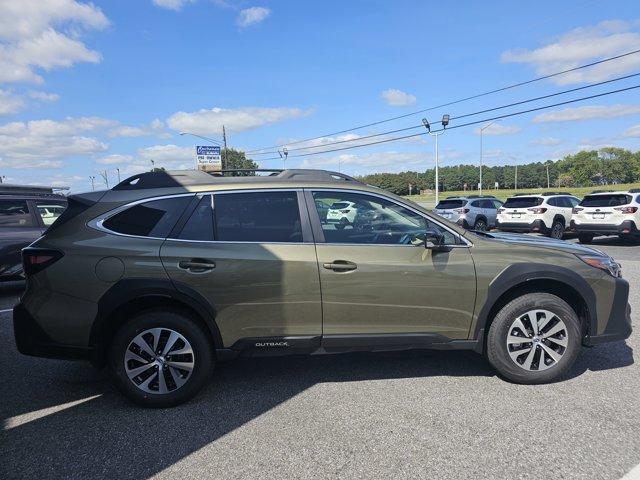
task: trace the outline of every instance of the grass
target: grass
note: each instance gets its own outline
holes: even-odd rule
[[[572,188],[553,187],[549,189],[543,188],[513,190],[513,189],[484,190],[482,194],[492,195],[501,200],[505,200],[516,193],[541,193],[545,191],[550,191],[567,192],[581,198],[594,190],[627,190],[633,188],[640,188],[640,183],[633,183],[631,184],[624,184],[600,186]],[[416,195],[407,196],[405,197],[428,208],[435,208],[435,194],[429,194],[427,195]],[[477,191],[446,191],[440,193],[440,200],[449,196],[462,195],[466,194],[471,195],[478,194]]]

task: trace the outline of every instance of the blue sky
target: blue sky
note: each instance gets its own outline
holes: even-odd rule
[[[178,133],[183,130],[221,139],[221,125],[227,125],[229,146],[247,150],[284,144],[403,114],[640,48],[640,6],[631,1],[599,1],[510,2],[350,1],[118,0],[92,3],[70,0],[0,0],[0,173],[8,182],[53,184],[79,191],[90,188],[90,177],[105,169],[113,185],[118,167],[124,176],[150,168],[152,159],[165,168],[188,168],[194,165],[194,145],[207,143]],[[614,145],[636,150],[640,147],[640,91],[637,90],[504,120],[485,130],[485,164],[523,163],[558,158],[581,149]],[[435,123],[443,114],[460,115],[640,71],[640,54],[565,76],[350,133],[294,146],[308,146],[351,138],[356,145],[360,136],[419,124],[423,115]],[[434,146],[431,138],[423,138],[296,158],[293,151],[286,166],[340,169],[349,174],[434,168]],[[448,131],[440,139],[442,165],[479,162],[479,138],[476,126]],[[535,106],[639,84],[640,77],[529,105]],[[270,154],[254,156],[263,168],[280,168],[283,163]],[[323,148],[298,152],[321,152]]]

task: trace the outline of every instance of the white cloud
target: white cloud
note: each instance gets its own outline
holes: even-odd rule
[[[521,131],[521,127],[514,126],[504,125],[500,123],[493,123],[483,130],[483,135],[495,135],[495,136],[516,134]],[[475,134],[480,135],[480,127],[475,129]]]
[[[57,168],[63,165],[61,159],[76,156],[90,156],[106,151],[108,146],[96,138],[84,136],[85,132],[101,130],[112,125],[114,121],[95,117],[81,117],[79,118],[68,118],[61,121],[47,120],[37,120],[26,122],[12,122],[0,126],[0,166],[15,168]]]
[[[96,163],[106,165],[124,165],[130,163],[135,159],[130,155],[112,154],[107,156],[106,156],[96,160]]]
[[[5,90],[0,89],[0,115],[14,114],[22,110],[24,103],[22,99],[14,95],[10,92]]]
[[[368,168],[383,169],[387,172],[394,172],[410,170],[417,167],[423,171],[432,166],[432,159],[424,153],[420,152],[402,152],[391,151],[387,152],[379,152],[363,154],[340,154],[335,156],[306,159],[301,163],[301,168],[318,168],[331,167],[336,170],[339,168],[342,170],[346,167],[352,170],[355,168]]]
[[[32,99],[45,102],[55,102],[59,99],[59,95],[54,93],[50,93],[41,91],[30,91],[28,95]]]
[[[629,137],[640,137],[640,124],[631,127],[624,132],[624,136]]]
[[[539,138],[534,140],[530,142],[532,145],[543,146],[554,146],[558,145],[563,142],[561,141],[563,140],[553,137],[542,137],[544,138]]]
[[[159,7],[172,10],[177,11],[181,10],[184,5],[188,3],[193,3],[197,0],[153,0],[153,4]]]
[[[618,104],[606,106],[589,106],[575,107],[544,113],[536,116],[533,120],[534,123],[558,122],[571,121],[581,121],[593,119],[612,118],[636,114],[640,113],[640,105],[633,105]]]
[[[108,132],[109,137],[138,137],[156,135],[163,137],[169,135],[164,131],[165,123],[158,119],[154,119],[148,126],[137,126],[119,125]]]
[[[236,22],[241,27],[245,27],[259,23],[263,21],[270,15],[271,11],[270,9],[263,7],[249,7],[251,8],[244,9],[239,12]]]
[[[102,58],[98,52],[88,49],[83,42],[79,39],[83,30],[94,29],[99,30],[107,27],[109,22],[100,9],[91,4],[83,3],[72,0],[52,0],[44,2],[37,0],[29,0],[11,1],[7,0],[0,2],[0,56],[0,83],[19,82],[42,83],[43,79],[36,70],[48,71],[57,68],[67,68],[79,62],[97,63]]]
[[[166,145],[156,145],[144,148],[138,149],[135,155],[112,154],[101,158],[96,161],[97,164],[111,166],[112,168],[119,167],[122,178],[139,173],[150,170],[153,165],[164,168],[168,170],[176,170],[193,169],[195,165],[195,149],[192,147],[182,147],[171,144]]]
[[[416,97],[413,95],[402,91],[397,89],[389,89],[382,92],[381,96],[389,105],[394,106],[407,106],[412,105],[416,103]]]
[[[278,107],[272,108],[248,107],[233,109],[216,108],[204,109],[194,112],[176,112],[167,119],[168,126],[177,131],[183,131],[203,135],[221,135],[223,124],[228,132],[238,132],[248,130],[294,118],[298,118],[308,115],[312,111],[295,108]]]
[[[630,22],[615,20],[602,22],[594,26],[583,27],[572,30],[557,38],[554,42],[533,50],[521,49],[505,51],[501,58],[503,62],[527,64],[535,68],[537,74],[543,76],[559,71],[570,69],[586,63],[622,54],[640,48],[640,34],[637,22]],[[640,66],[640,55],[632,55],[552,78],[553,82],[560,85],[578,83],[597,82],[637,70]]]

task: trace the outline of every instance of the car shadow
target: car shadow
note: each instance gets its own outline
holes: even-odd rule
[[[111,386],[105,371],[97,371],[83,363],[44,360],[21,356],[8,341],[8,328],[3,328],[0,343],[4,351],[1,360],[7,378],[15,379],[15,385],[3,395],[0,413],[3,423],[0,475],[4,478],[147,478],[169,467],[184,458],[310,388],[327,383],[410,378],[496,376],[484,357],[471,352],[455,351],[420,351],[307,356],[244,358],[219,364],[211,382],[194,400],[173,409],[144,409],[131,404]],[[588,370],[619,368],[633,363],[632,350],[623,342],[584,351],[569,376],[576,377]]]

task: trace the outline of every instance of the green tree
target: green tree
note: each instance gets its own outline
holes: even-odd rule
[[[245,152],[231,148],[222,149],[221,156],[223,170],[231,170],[236,169],[251,170],[259,168],[257,164],[253,160],[246,158]],[[248,172],[248,174],[252,174],[252,172]]]

